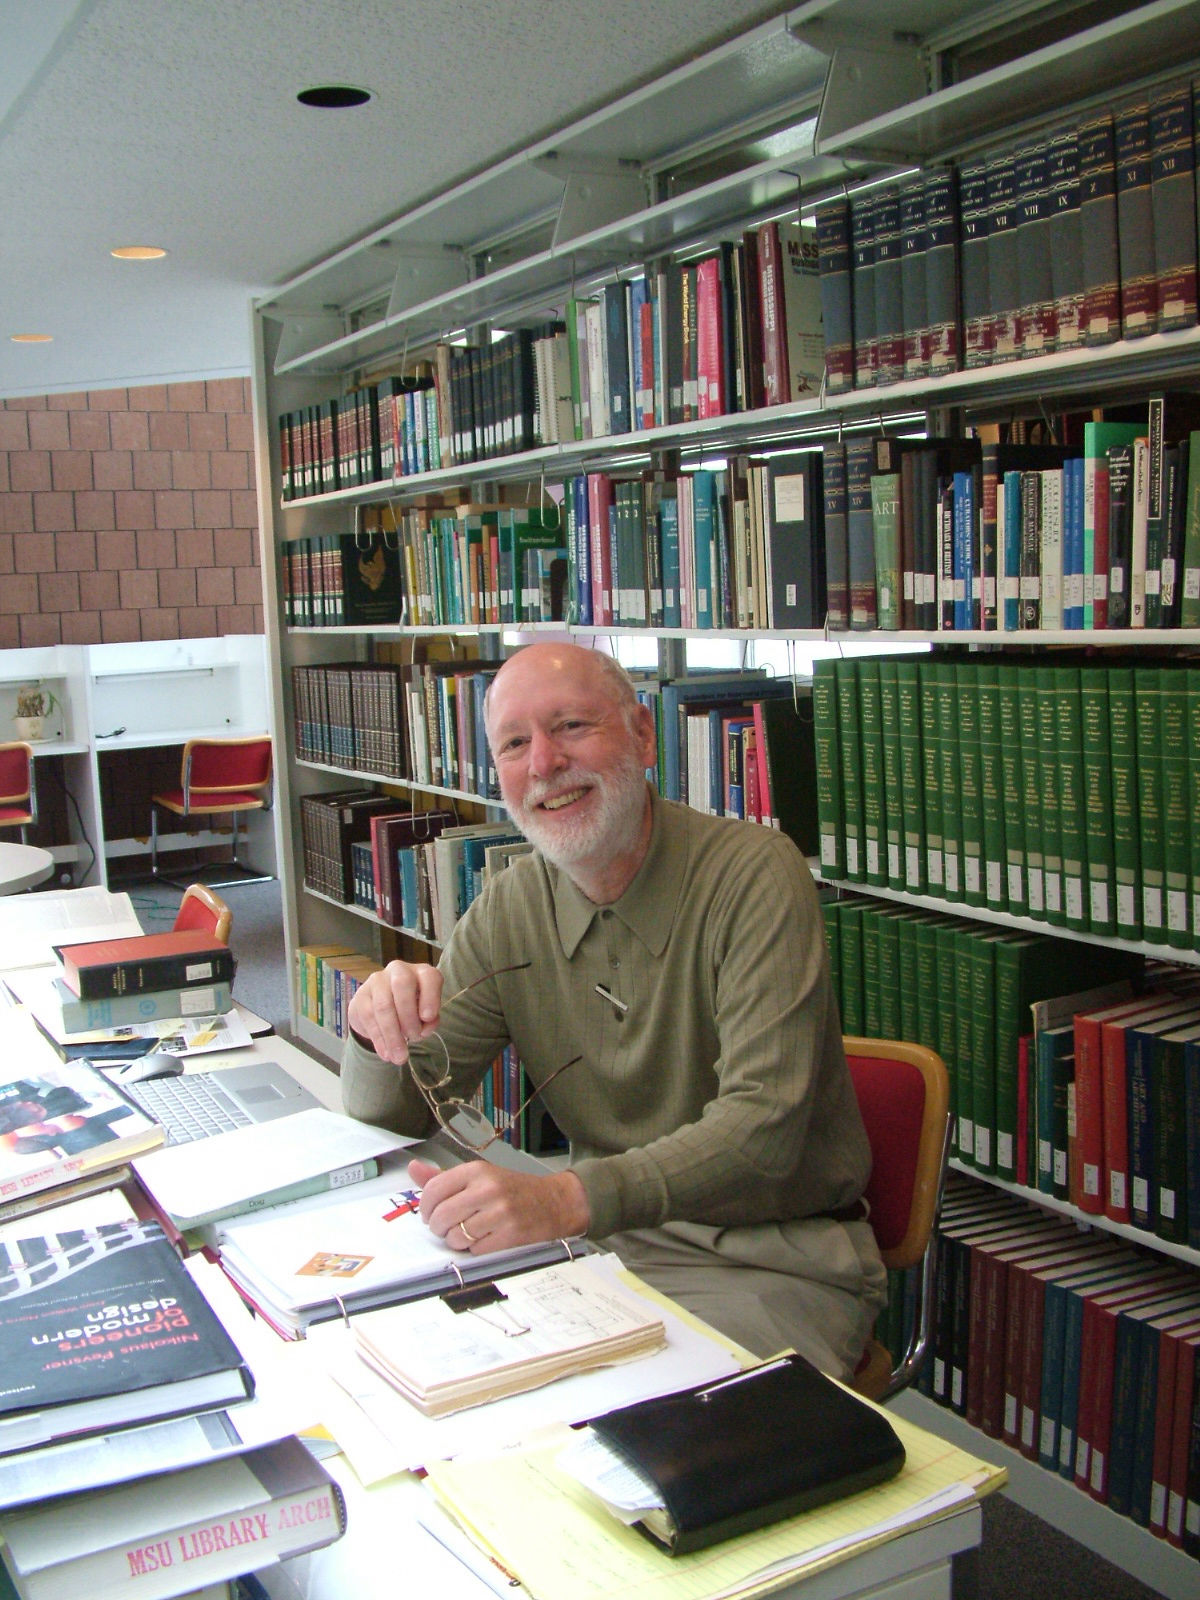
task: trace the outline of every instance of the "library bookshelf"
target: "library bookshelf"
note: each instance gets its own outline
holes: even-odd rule
[[[690,641],[719,639],[927,646],[988,654],[1085,646],[1098,656],[1130,649],[1173,659],[1200,646],[1200,628],[996,631],[587,625],[576,621],[313,625],[288,610],[288,557],[300,542],[355,533],[364,517],[448,498],[545,504],[548,490],[580,474],[688,471],[715,457],[803,450],[866,431],[948,438],[982,424],[1038,414],[1047,406],[1080,410],[1143,402],[1152,390],[1200,389],[1200,326],[877,385],[681,420],[657,413],[639,430],[576,438],[312,493],[285,487],[279,417],[335,400],[464,332],[482,345],[502,331],[533,325],[649,263],[693,258],[750,230],[872,184],[897,182],[1029,138],[1134,92],[1190,77],[1200,60],[1200,5],[1173,0],[1106,9],[1105,19],[1078,30],[1065,6],[969,5],[953,0],[874,7],[855,0],[813,0],[703,55],[377,229],[275,291],[255,307],[254,394],[274,719],[281,756],[278,773],[285,930],[289,965],[300,948],[341,943],[383,959],[414,947],[366,906],[345,904],[300,880],[300,800],[358,783],[462,806],[471,820],[498,816],[494,795],[297,755],[293,669],[423,652],[496,662],[517,638],[654,636],[663,676],[681,673]],[[1194,1592],[1195,1560],[1005,1450],[1015,1497],[1170,1596]],[[1011,929],[1110,944],[1113,940],[926,894],[827,879],[833,887]],[[935,1432],[963,1428],[968,1449],[1003,1450],[917,1395],[904,1399]],[[297,1036],[324,1055],[336,1056],[341,1042],[294,1010]],[[1200,952],[1122,941],[1121,948],[1195,965]],[[958,74],[955,62],[991,38],[998,63]],[[1089,1226],[1104,1223],[1021,1186],[1013,1191]],[[1197,1251],[1162,1244],[1164,1256],[1200,1265]],[[586,199],[587,178],[602,170],[605,181]],[[1139,1244],[1160,1248],[1151,1235],[1128,1229]],[[980,1183],[1004,1183],[963,1166]],[[1023,32],[1035,11],[1040,31]]]

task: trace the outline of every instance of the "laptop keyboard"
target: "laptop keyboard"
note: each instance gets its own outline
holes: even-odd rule
[[[178,1076],[122,1086],[123,1091],[167,1131],[168,1144],[181,1144],[250,1125],[251,1119],[226,1096],[213,1088],[213,1075],[202,1073],[188,1073]]]

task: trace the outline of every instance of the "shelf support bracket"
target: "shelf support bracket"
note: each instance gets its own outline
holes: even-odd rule
[[[324,345],[341,338],[348,330],[342,314],[323,310],[311,312],[288,311],[284,317],[275,358],[276,372]]]
[[[799,41],[829,56],[830,60],[814,133],[814,153],[820,154],[823,140],[835,137],[848,129],[923,98],[930,90],[925,54],[916,36],[894,31],[851,29],[826,18],[816,17],[789,25],[789,32]]]
[[[391,247],[398,263],[386,314],[390,319],[423,302],[459,288],[469,281],[470,273],[464,251],[455,247],[436,245],[406,245]]]
[[[567,246],[578,237],[644,209],[647,203],[645,180],[639,164],[621,159],[609,160],[593,157],[580,159],[551,152],[532,160],[538,170],[563,181],[564,189],[552,241],[553,250]]]

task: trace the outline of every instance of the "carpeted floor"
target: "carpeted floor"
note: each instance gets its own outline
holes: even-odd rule
[[[978,1600],[1027,1600],[1034,1594],[1057,1600],[1154,1600],[1158,1594],[999,1493],[986,1499],[983,1510],[984,1538],[977,1558]],[[236,995],[243,1003],[272,1022],[280,1034],[294,1041],[289,1024],[290,998],[284,959],[280,884],[243,884],[218,891],[234,913],[230,943],[237,959]],[[138,915],[147,931],[171,926],[182,893],[164,884],[139,884],[128,889]]]

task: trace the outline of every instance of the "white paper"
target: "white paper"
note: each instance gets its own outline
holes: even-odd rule
[[[55,961],[52,945],[88,943],[103,939],[139,936],[143,932],[127,893],[114,894],[96,885],[83,889],[8,897],[0,933],[0,969],[39,966]]]
[[[555,1422],[574,1423],[622,1406],[738,1373],[741,1365],[726,1346],[693,1321],[679,1315],[668,1304],[651,1297],[649,1307],[663,1319],[666,1347],[638,1360],[558,1379],[543,1387],[439,1418],[427,1418],[357,1357],[352,1332],[338,1321],[311,1328],[303,1348],[342,1391],[348,1402],[344,1437],[338,1416],[324,1418],[364,1481],[371,1482],[429,1461],[502,1448]],[[588,1266],[618,1286],[638,1292],[615,1255],[588,1256]]]

